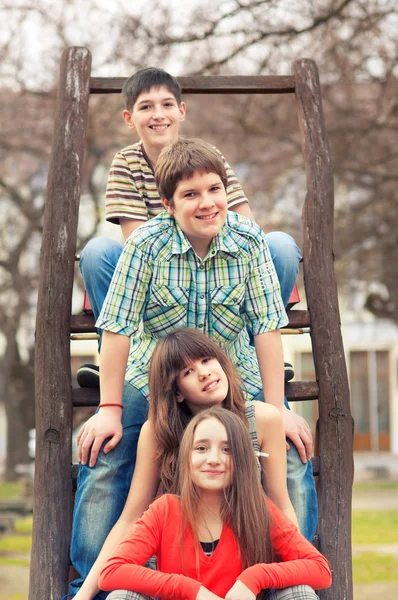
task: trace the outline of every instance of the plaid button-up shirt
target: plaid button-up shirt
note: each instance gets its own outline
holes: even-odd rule
[[[279,283],[264,235],[260,227],[252,221],[233,212],[228,212],[226,221],[219,233],[213,239],[205,259],[199,258],[174,218],[163,212],[134,231],[126,242],[96,326],[131,338],[126,379],[148,398],[148,372],[150,358],[157,341],[179,326],[200,329],[221,346],[235,365],[244,383],[246,396],[251,399],[262,389],[262,385],[255,350],[250,344],[246,326],[255,336],[282,327],[288,322],[281,298]]]

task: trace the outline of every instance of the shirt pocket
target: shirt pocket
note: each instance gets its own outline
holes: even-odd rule
[[[177,327],[187,327],[187,307],[189,299],[189,288],[174,286],[154,284],[149,291],[149,297],[145,313],[144,321],[145,327],[150,333],[158,337],[162,337]]]
[[[210,294],[213,327],[216,337],[220,337],[224,339],[230,339],[237,336],[244,327],[244,316],[245,284],[241,283],[236,285],[220,286],[213,289]]]

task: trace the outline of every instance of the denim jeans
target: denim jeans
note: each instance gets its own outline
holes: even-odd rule
[[[109,238],[95,238],[90,240],[82,252],[79,266],[82,274],[85,286],[92,308],[95,320],[97,320],[107,293],[114,271],[122,250],[122,245],[118,242]],[[280,284],[282,300],[285,306],[287,305],[291,292],[296,281],[300,256],[300,251],[292,237],[284,232],[270,232],[266,237],[271,255]],[[102,331],[100,329],[99,333],[101,338]]]
[[[311,543],[315,535],[318,518],[318,504],[314,478],[312,470],[312,462],[303,463],[295,446],[289,438],[290,449],[287,453],[287,483],[288,493],[297,517],[301,534]],[[252,399],[258,401],[265,401],[263,392],[261,391]],[[285,397],[285,406],[290,410],[287,399]]]
[[[76,595],[97,557],[107,536],[123,510],[126,500],[135,466],[138,437],[142,426],[147,418],[148,403],[145,397],[134,387],[125,381],[123,393],[123,402],[124,406],[122,419],[123,431],[123,437],[116,447],[106,455],[100,450],[95,468],[79,465],[79,469],[73,519],[71,550],[71,560],[72,564],[81,577],[71,583],[71,593]],[[95,596],[96,600],[107,598],[107,593],[103,592]]]

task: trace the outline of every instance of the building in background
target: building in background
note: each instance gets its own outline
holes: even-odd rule
[[[365,310],[355,310],[347,308],[346,303],[340,297],[340,309],[342,321],[342,332],[350,387],[352,414],[355,422],[354,441],[354,450],[358,452],[385,452],[398,455],[398,382],[397,378],[398,362],[398,327],[390,321],[376,318]],[[310,335],[305,334],[283,336],[285,359],[294,364],[296,380],[315,380],[315,375],[312,357]],[[317,417],[317,401],[296,403],[297,411],[306,418],[314,431]]]

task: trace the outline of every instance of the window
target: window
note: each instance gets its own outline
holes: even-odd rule
[[[371,351],[356,351],[350,352],[350,382],[352,414],[355,422],[354,449],[359,450],[369,450],[376,451],[389,449],[389,405],[390,401],[389,386],[389,356],[388,351]]]

